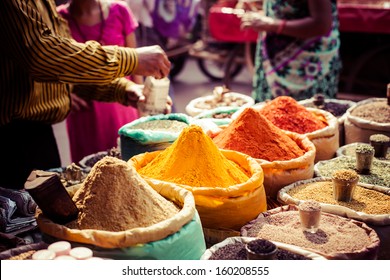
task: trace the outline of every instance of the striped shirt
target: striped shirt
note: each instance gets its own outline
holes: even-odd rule
[[[0,38],[3,38],[0,47],[0,125],[4,125],[14,120],[25,120],[45,122],[50,124],[59,122],[65,119],[70,110],[70,90],[85,98],[103,101],[115,101],[121,103],[125,103],[125,87],[130,81],[122,77],[130,75],[137,66],[138,59],[134,49],[115,46],[102,46],[94,41],[79,43],[72,39],[66,22],[57,14],[54,0],[0,0]]]

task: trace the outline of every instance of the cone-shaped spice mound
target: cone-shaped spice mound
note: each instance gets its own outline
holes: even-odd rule
[[[216,145],[220,148],[238,151],[246,154],[254,158],[263,159],[270,161],[280,160],[280,161],[293,159],[302,156],[304,152],[295,141],[290,138],[286,133],[274,125],[263,116],[259,112],[252,108],[246,108],[231,124],[217,135],[213,140]]]
[[[119,159],[112,157],[105,157],[97,162],[84,182],[82,187],[76,192],[73,198],[79,210],[78,220],[68,225],[70,228],[105,230],[110,231],[122,231],[132,229],[138,227],[147,227],[162,221],[175,215],[179,210],[177,206],[171,202],[167,200],[146,183],[127,163]]]
[[[248,181],[248,175],[235,163],[224,156],[209,136],[204,133],[201,127],[195,125],[191,125],[183,130],[176,141],[145,166],[137,171],[142,175],[159,180],[182,184],[194,187],[228,187]]]
[[[280,128],[289,131],[295,132],[300,134],[304,134],[312,132],[323,128],[327,126],[326,118],[321,119],[291,97],[287,96],[280,96],[268,102],[259,111],[270,121],[275,125]]]

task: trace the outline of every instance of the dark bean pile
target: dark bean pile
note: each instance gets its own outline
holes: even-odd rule
[[[209,259],[210,260],[247,260],[245,245],[246,244],[237,242],[233,244],[229,244],[216,250]],[[291,252],[287,250],[281,249],[279,248],[276,256],[276,260],[311,260],[302,255]]]
[[[276,246],[271,242],[267,240],[261,239],[255,239],[257,240],[250,241],[247,245],[250,251],[251,251],[258,254],[259,253],[269,253],[275,250]]]
[[[114,147],[112,148],[107,150],[106,153],[103,153],[97,154],[94,156],[88,159],[85,163],[86,166],[91,168],[100,160],[106,156],[116,157],[114,158],[122,159],[121,156],[121,154],[118,148]]]
[[[347,110],[348,110],[349,106],[348,104],[342,104],[334,102],[328,101],[330,102],[325,102],[324,107],[323,109],[329,112],[335,116],[338,117],[342,116]]]

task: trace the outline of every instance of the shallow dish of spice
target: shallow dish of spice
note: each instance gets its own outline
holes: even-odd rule
[[[299,181],[289,185],[280,190],[278,194],[278,201],[284,204],[291,204],[298,205],[304,201],[310,200],[314,200],[320,203],[324,212],[326,212],[362,221],[369,224],[382,225],[390,225],[390,192],[388,188],[376,186],[371,186],[358,183],[355,189],[354,196],[350,202],[338,201],[333,198],[333,184],[331,178],[318,177],[313,179]]]
[[[359,174],[360,176],[359,182],[362,183],[372,185],[382,186],[390,188],[390,163],[382,160],[374,159],[371,166],[370,173],[368,174]],[[352,169],[356,171],[356,158],[348,156],[341,156],[328,160],[320,161],[314,165],[314,171],[316,176],[321,177],[331,177],[334,171],[342,169]]]

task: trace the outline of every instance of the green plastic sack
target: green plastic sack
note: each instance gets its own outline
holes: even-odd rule
[[[180,113],[173,113],[171,114],[162,114],[151,116],[142,117],[121,127],[118,132],[120,136],[120,143],[122,159],[127,160],[131,158],[132,156],[146,152],[150,152],[164,149],[170,145],[176,140],[180,133],[181,132],[165,131],[158,131],[139,129],[132,129],[137,125],[151,121],[158,120],[175,120],[189,125],[192,119],[188,115]]]

